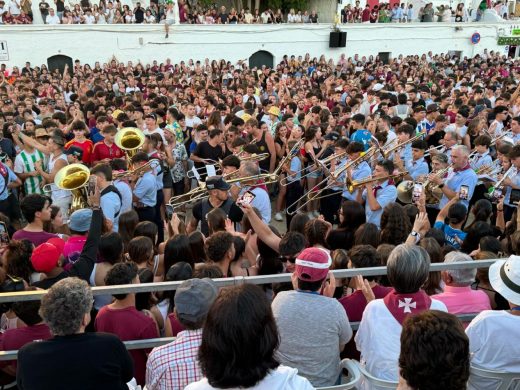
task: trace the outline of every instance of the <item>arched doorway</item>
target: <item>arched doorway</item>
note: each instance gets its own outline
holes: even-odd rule
[[[268,51],[260,50],[251,55],[249,59],[249,67],[252,68],[256,67],[259,68],[264,65],[269,68],[273,68],[274,64],[274,59],[273,55],[269,52]]]
[[[47,64],[50,72],[53,72],[55,69],[59,69],[60,73],[63,73],[65,66],[65,64],[68,64],[69,70],[70,71],[72,71],[73,67],[73,62],[71,57],[63,55],[56,55],[49,57],[47,60]]]

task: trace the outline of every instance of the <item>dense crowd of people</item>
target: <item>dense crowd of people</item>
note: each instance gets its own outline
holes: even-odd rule
[[[318,23],[318,16],[316,10],[311,11],[290,9],[285,13],[280,9],[274,9],[268,8],[262,11],[255,9],[243,8],[238,11],[234,8],[227,9],[224,5],[219,7],[215,5],[206,8],[183,0],[163,1],[150,1],[148,6],[143,6],[141,2],[136,2],[135,7],[123,3],[119,0],[113,1],[100,0],[97,4],[89,0],[85,0],[75,3],[58,0],[51,4],[45,0],[41,0],[38,6],[44,24],[153,24],[157,23],[174,24],[271,24],[292,23]],[[31,0],[0,0],[0,24],[33,24],[33,14],[31,8]]]
[[[372,376],[400,383],[399,389],[482,389],[492,388],[498,380],[470,377],[470,366],[504,372],[520,372],[520,243],[518,202],[520,191],[520,62],[486,50],[473,58],[453,58],[448,55],[399,56],[386,63],[373,56],[332,59],[288,55],[274,68],[249,68],[244,62],[206,61],[130,63],[83,64],[78,60],[62,71],[29,64],[9,69],[0,64],[0,150],[0,235],[1,249],[0,287],[2,292],[49,289],[43,300],[2,304],[0,350],[20,350],[17,361],[2,363],[2,381],[16,381],[19,389],[125,389],[130,381],[150,389],[313,389],[342,382],[341,358],[357,359]],[[139,284],[183,280],[177,291],[92,295],[91,287]],[[212,279],[290,273],[292,282],[217,288]],[[155,338],[174,335],[175,341],[157,348],[126,351],[121,341]],[[336,279],[331,270],[386,266],[387,275]],[[430,264],[499,259],[489,268],[472,268],[430,272]],[[473,314],[477,317],[463,324],[455,315]],[[360,321],[355,333],[349,323]]]
[[[445,4],[434,7],[433,3],[427,3],[422,7],[417,10],[412,3],[396,3],[392,5],[387,3],[376,4],[372,7],[368,3],[363,7],[360,6],[360,2],[356,1],[355,5],[346,5],[341,11],[341,23],[399,23],[422,22],[461,22],[478,21],[482,18],[483,12],[487,9],[493,9],[498,15],[504,19],[509,19],[509,12],[507,2],[500,0],[494,3],[487,0],[482,0],[478,8],[470,14],[462,1],[453,8]]]

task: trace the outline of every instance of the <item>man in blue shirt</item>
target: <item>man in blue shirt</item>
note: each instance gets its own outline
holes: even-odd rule
[[[400,159],[404,161],[405,164],[412,161],[412,145],[408,142],[415,134],[415,130],[410,124],[404,124],[399,127],[397,131],[397,135],[398,143],[400,144],[408,143],[402,147],[398,151]]]
[[[442,209],[448,201],[460,193],[462,185],[467,187],[467,199],[461,199],[461,203],[465,205],[467,209],[469,206],[469,201],[473,195],[474,190],[478,180],[476,173],[470,167],[468,158],[469,154],[467,147],[462,145],[457,145],[452,148],[451,158],[452,160],[452,168],[445,179],[441,178],[436,175],[429,175],[429,179],[434,183],[437,184],[443,193],[439,206]]]
[[[433,128],[434,129],[436,125],[436,119],[439,114],[439,110],[437,104],[429,104],[426,108],[426,117],[422,121],[418,123],[417,128],[417,133],[422,133],[427,136]]]
[[[157,199],[157,189],[156,178],[150,170],[144,173],[141,177],[132,179],[131,184],[133,191],[133,195],[134,207],[139,216],[139,221],[146,221],[155,222],[155,207]],[[144,152],[139,152],[131,158],[134,169],[146,164],[149,160],[148,155]]]
[[[366,184],[363,193],[358,193],[358,202],[365,204],[366,222],[375,224],[379,228],[384,207],[389,204],[395,202],[397,197],[397,189],[393,181],[393,180],[386,178],[394,172],[394,163],[390,160],[378,161],[373,174],[374,178],[379,178],[379,180],[375,182]]]
[[[332,224],[338,223],[338,211],[341,205],[343,188],[344,189],[346,173],[343,169],[348,162],[347,151],[348,146],[350,146],[346,139],[338,139],[334,145],[334,154],[338,156],[342,155],[342,157],[331,162],[330,171],[328,182],[331,186],[330,189],[325,190],[322,195],[327,197],[320,203],[320,212],[324,217],[326,221]],[[362,149],[363,149],[361,145],[358,146]]]
[[[504,219],[506,222],[510,220],[515,209],[517,209],[517,205],[512,202],[511,198],[511,194],[513,190],[520,190],[520,145],[515,145],[511,151],[508,156],[510,158],[513,169],[503,181],[502,184],[505,188],[504,211]]]
[[[353,181],[361,180],[367,178],[371,175],[372,171],[369,165],[365,160],[360,163],[355,165],[355,167],[347,169],[346,175],[347,177],[347,185],[344,190],[342,196],[344,200],[348,200],[357,201],[357,197],[359,190],[355,190],[351,193],[348,188],[348,184]],[[359,158],[364,150],[363,145],[357,142],[353,142],[348,145],[347,150],[348,159],[349,163]]]
[[[372,135],[365,127],[364,122],[365,124],[365,116],[362,114],[357,114],[352,117],[351,122],[351,135],[350,140],[353,142],[357,142],[361,143],[364,147],[364,151],[368,150],[370,143],[369,145]]]
[[[409,173],[403,178],[406,180],[412,180],[417,181],[421,177],[425,177],[429,172],[429,168],[427,163],[424,158],[424,153],[427,148],[427,142],[422,140],[417,140],[411,143],[412,155],[412,160],[407,161],[405,162],[396,156],[394,163],[399,170],[406,169]]]

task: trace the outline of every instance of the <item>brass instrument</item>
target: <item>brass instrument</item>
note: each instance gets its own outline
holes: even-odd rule
[[[285,165],[290,164],[290,162],[295,153],[302,147],[304,143],[304,139],[300,139],[291,149],[280,161],[278,165],[274,171],[273,174],[278,176],[281,172]],[[280,180],[280,185],[283,186],[287,186],[289,183],[286,181]]]
[[[127,158],[128,164],[129,169],[131,169],[131,158],[137,153],[139,148],[143,145],[145,138],[144,134],[141,130],[137,128],[128,127],[122,129],[117,132],[115,138],[114,143],[121,149],[125,152]]]
[[[259,154],[254,153],[246,157],[240,157],[240,161],[243,162],[241,161],[259,162],[269,158],[271,154],[267,153],[263,153]],[[215,169],[217,170],[222,168],[222,161],[215,161],[215,163],[210,165],[214,165]],[[191,179],[196,178],[196,177],[192,170],[187,171],[187,177]],[[198,172],[202,171],[206,169],[205,165],[204,167],[195,168],[197,172]]]
[[[425,192],[426,200],[426,204],[431,205],[435,205],[439,203],[443,195],[442,191],[439,186],[434,183],[428,178],[423,184],[423,188]],[[443,168],[433,173],[435,175],[440,178],[444,177],[448,172],[452,165],[450,165],[445,168]]]
[[[364,161],[368,161],[377,153],[378,149],[375,145],[366,151],[361,153],[359,157],[349,162],[340,168],[331,173],[330,177],[331,181],[322,189],[314,192],[310,191],[305,194],[286,208],[293,208],[293,211],[287,214],[294,215],[312,201],[324,198],[332,195],[333,194],[321,195],[322,192],[331,188],[337,186],[336,182],[343,173],[349,169],[355,168]],[[345,184],[349,189],[349,185],[353,183],[348,180],[348,176],[345,177]],[[319,188],[328,178],[325,178],[316,185],[315,188]],[[300,202],[305,199],[305,202],[296,207]]]
[[[403,171],[396,174],[387,175],[380,177],[369,178],[355,181],[352,181],[349,187],[349,191],[352,192],[361,187],[367,184],[374,183],[374,182],[383,181],[391,179],[396,179],[401,178],[404,176],[408,175],[410,173],[407,171]]]
[[[425,154],[424,153],[424,157],[432,156],[438,153],[444,153],[446,149],[446,148],[443,144],[439,145],[438,146],[429,148]],[[432,151],[436,151],[436,153],[431,153]]]
[[[191,202],[207,198],[210,195],[206,192],[209,190],[207,190],[205,182],[201,182],[198,187],[195,188],[185,194],[174,196],[168,200],[168,204],[174,207],[179,207],[185,204],[191,203]],[[260,180],[265,180],[264,184],[269,184],[274,183],[278,181],[278,175],[272,174],[264,174],[266,173],[256,175],[244,177],[236,177],[225,181],[229,184],[245,181]],[[235,172],[231,173],[234,174]]]
[[[492,137],[491,143],[490,146],[492,146],[496,145],[497,142],[504,139],[505,138],[513,138],[513,134],[512,131],[507,131],[495,137]]]
[[[422,138],[423,138],[424,134],[419,134],[405,141],[387,149],[383,149],[381,152],[384,158],[384,159],[388,159],[391,154],[398,151],[405,146],[413,142]]]
[[[55,176],[54,183],[59,189],[71,191],[72,197],[72,202],[69,211],[71,213],[77,210],[89,207],[88,206],[87,199],[88,198],[87,189],[90,176],[90,171],[85,165],[77,163],[65,166],[58,171]],[[43,188],[43,192],[52,192],[53,190],[51,184],[46,184]],[[49,189],[45,189],[48,185]]]
[[[256,138],[253,138],[252,140],[245,145],[242,146],[240,152],[239,152],[235,155],[240,158],[241,156],[244,152],[244,148],[247,146],[255,144],[258,142]]]
[[[511,166],[503,175],[501,179],[496,182],[493,187],[491,187],[489,192],[484,195],[489,199],[491,199],[497,201],[500,197],[502,195],[503,189],[504,186],[502,184],[506,178],[508,178],[515,170],[516,172],[516,168],[515,166]]]
[[[152,159],[145,164],[132,170],[126,170],[128,171],[114,173],[112,177],[114,180],[133,177],[141,177],[145,173],[158,167],[160,164],[159,160],[155,159]]]

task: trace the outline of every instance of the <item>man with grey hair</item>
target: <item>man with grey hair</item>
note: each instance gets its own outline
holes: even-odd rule
[[[467,147],[462,145],[458,145],[453,147],[451,154],[451,158],[452,168],[449,170],[446,178],[439,177],[434,174],[429,174],[429,179],[441,189],[443,194],[438,207],[441,209],[453,198],[458,195],[462,203],[469,209],[469,202],[472,198],[475,187],[478,181],[477,175],[471,167],[469,163],[469,152]]]
[[[30,343],[23,347],[18,354],[17,386],[21,390],[35,390],[44,389],[67,390],[71,389],[80,390],[85,389],[128,390],[127,383],[133,379],[133,366],[132,361],[123,343],[114,335],[99,333],[85,333],[85,329],[91,319],[90,312],[92,308],[93,296],[89,286],[85,281],[77,278],[66,278],[54,284],[42,298],[40,314],[44,321],[49,327],[53,337],[48,340]]]
[[[271,218],[271,205],[269,195],[264,184],[257,179],[250,180],[246,180],[242,181],[242,189],[239,194],[237,204],[241,198],[246,192],[250,192],[254,194],[254,197],[250,205],[258,209],[262,217],[263,222],[269,225]],[[250,161],[243,161],[239,169],[240,177],[247,177],[258,176],[260,173],[260,169],[257,163]]]
[[[444,292],[433,296],[433,298],[438,300],[444,303],[448,309],[448,312],[454,314],[463,314],[478,313],[484,310],[491,310],[490,301],[486,293],[481,290],[472,290],[470,286],[475,280],[476,272],[475,268],[467,268],[465,269],[449,269],[441,272],[442,279],[445,283]],[[444,263],[454,263],[474,260],[468,255],[461,252],[450,252],[445,257]]]
[[[423,312],[429,309],[447,311],[446,306],[441,302],[430,298],[421,288],[427,280],[429,274],[430,258],[425,249],[416,245],[400,244],[390,254],[387,264],[387,276],[394,290],[387,294],[385,298],[372,300],[366,307],[355,339],[356,345],[361,354],[361,362],[370,373],[378,378],[395,381],[399,379],[398,370],[398,361],[400,350],[400,339],[402,324],[407,317]]]

